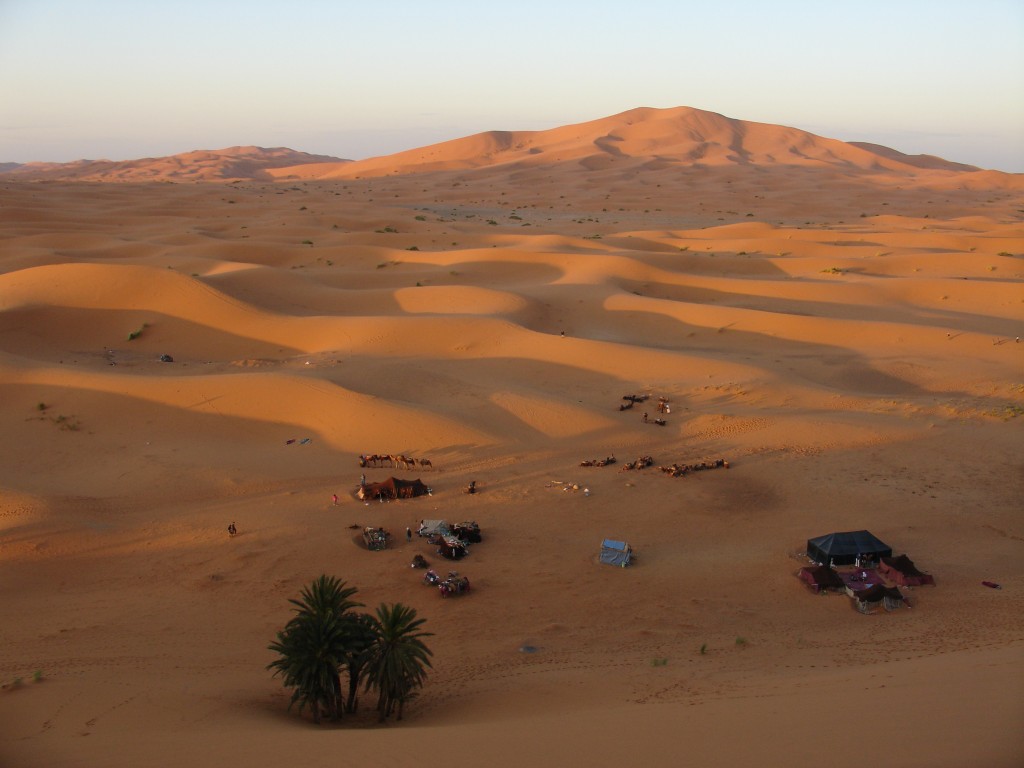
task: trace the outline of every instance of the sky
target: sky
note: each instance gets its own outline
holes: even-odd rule
[[[745,120],[790,126],[831,138],[879,143],[909,154],[926,154],[1003,171],[1024,172],[1024,2],[1020,0],[802,0],[691,2],[687,0],[510,0],[278,0],[0,0],[0,162],[132,159],[239,145],[278,146],[350,159],[382,155],[489,130],[540,130],[597,119],[638,107],[694,107]]]

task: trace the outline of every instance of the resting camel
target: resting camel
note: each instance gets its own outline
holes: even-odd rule
[[[580,467],[588,467],[592,466],[601,467],[616,463],[616,459],[613,455],[600,460],[585,460],[580,463]]]
[[[654,461],[651,456],[641,456],[635,461],[625,463],[620,471],[628,471],[636,469],[642,469],[653,465]]]

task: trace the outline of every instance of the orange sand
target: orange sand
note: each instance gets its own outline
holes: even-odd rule
[[[122,168],[88,183],[0,176],[0,549],[0,766],[367,765],[753,765],[1013,766],[1024,760],[1024,590],[1021,444],[1024,403],[1023,178],[688,110],[637,111],[548,132],[487,134],[359,163],[260,164],[258,152],[196,153],[202,174],[172,157],[147,162],[144,181]],[[290,615],[287,600],[321,572],[345,578],[368,607],[399,600],[416,608],[434,633],[435,669],[402,723],[377,727],[372,714],[320,729],[286,711],[286,691],[265,670],[268,643]],[[866,527],[935,575],[939,586],[908,591],[913,609],[862,617],[844,597],[812,597],[794,578],[807,537]],[[444,602],[407,566],[415,553],[438,560],[420,539],[376,554],[357,548],[350,525],[379,524],[396,533],[428,517],[478,520],[486,537],[457,568],[474,582],[472,594]],[[420,476],[433,496],[369,507],[354,499],[361,452],[429,457],[434,470],[365,469],[369,480]],[[618,468],[643,453],[663,464],[727,457],[733,467],[679,478]],[[595,563],[602,537],[628,539],[640,556],[628,571]],[[622,394],[670,397],[666,427],[641,423],[656,400],[620,413]],[[578,462],[612,455],[620,466],[583,469]],[[234,182],[166,183],[196,176]]]

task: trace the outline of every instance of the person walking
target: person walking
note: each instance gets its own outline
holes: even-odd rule
[[[332,501],[333,505],[337,506],[339,502],[339,498],[337,494],[336,493],[332,495]]]
[[[407,542],[411,544],[412,538],[412,534],[411,527],[407,527],[406,530],[406,534]]]
[[[234,537],[237,533],[237,529],[234,522],[229,524],[227,529],[230,536]]]

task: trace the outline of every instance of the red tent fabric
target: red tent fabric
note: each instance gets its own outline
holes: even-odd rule
[[[934,577],[918,570],[911,559],[906,555],[901,555],[897,557],[882,557],[879,562],[878,571],[889,580],[901,586],[935,585]]]
[[[816,566],[802,567],[798,574],[798,578],[805,582],[816,592],[820,592],[825,591],[830,588],[840,590],[844,589],[844,583],[837,573],[827,566],[823,565]]]

